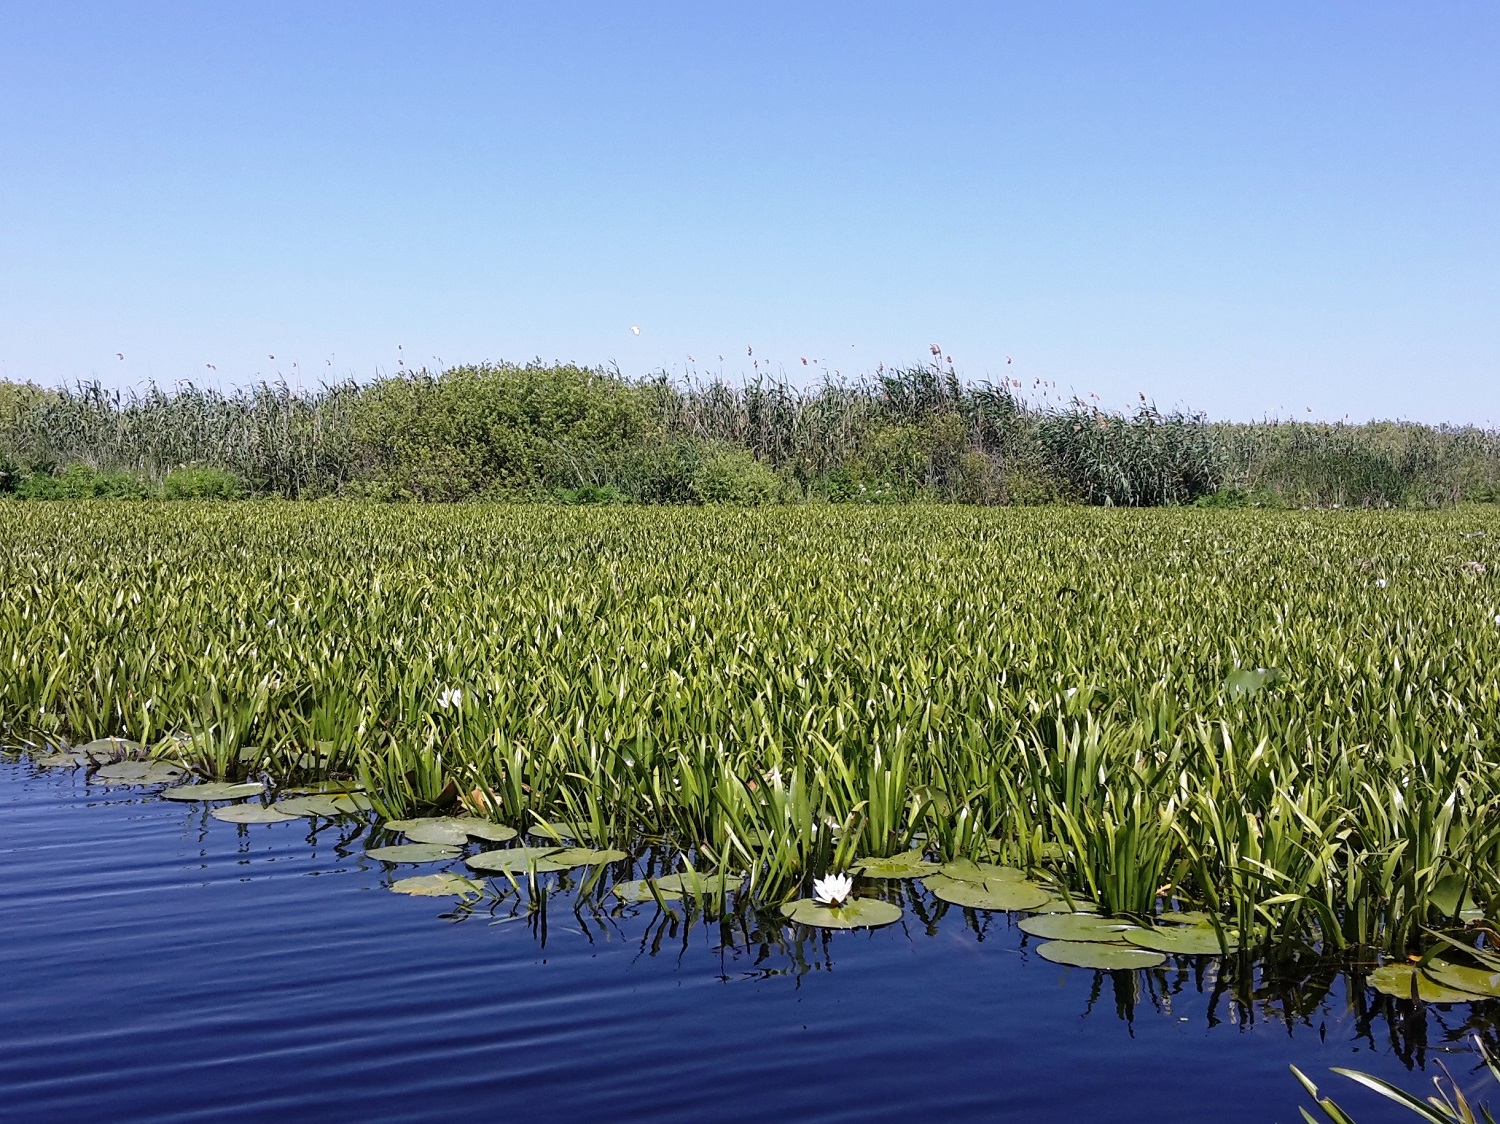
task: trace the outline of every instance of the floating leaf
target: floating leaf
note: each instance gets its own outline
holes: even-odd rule
[[[1208,913],[1200,910],[1187,910],[1185,911],[1165,911],[1159,914],[1153,919],[1156,924],[1167,924],[1197,926],[1210,924],[1212,919]]]
[[[419,896],[454,896],[465,897],[482,895],[482,886],[478,883],[454,874],[445,872],[435,874],[402,878],[391,884],[390,889],[397,893]]]
[[[235,800],[257,795],[264,791],[265,785],[257,782],[238,783],[226,782],[209,782],[193,785],[187,785],[166,789],[160,794],[167,799],[181,801],[206,801]]]
[[[34,761],[39,767],[48,768],[75,768],[86,764],[90,761],[88,755],[80,752],[56,752],[38,758]]]
[[[1044,903],[1025,912],[1040,914],[1069,913],[1095,913],[1099,908],[1097,903],[1086,899],[1075,897],[1070,901],[1060,897],[1051,897]]]
[[[1415,965],[1392,963],[1376,968],[1367,978],[1367,983],[1380,993],[1403,999],[1411,999],[1414,980],[1418,990],[1418,996],[1423,1002],[1442,1003],[1461,1003],[1479,1001],[1486,997],[1472,993],[1458,990],[1442,985],[1416,969]]]
[[[370,811],[373,807],[369,799],[361,793],[354,792],[341,795],[334,798],[335,807],[342,813],[351,814]]]
[[[371,848],[365,852],[366,856],[388,864],[408,863],[412,864],[450,860],[457,857],[460,853],[458,849],[434,844],[414,843]]]
[[[541,865],[546,858],[563,849],[556,846],[525,846],[484,851],[465,859],[466,865],[475,870],[491,873],[526,873],[528,869],[542,870]]]
[[[1036,946],[1037,954],[1051,962],[1067,966],[1098,970],[1130,970],[1154,967],[1166,961],[1162,954],[1128,945],[1060,940],[1051,940]]]
[[[475,817],[459,817],[452,821],[460,825],[469,837],[494,842],[507,842],[517,837],[518,833],[515,828],[486,819]]]
[[[285,789],[287,795],[338,795],[360,793],[364,791],[364,787],[360,782],[353,780],[328,780]]]
[[[1422,969],[1431,980],[1449,989],[1490,998],[1500,998],[1500,972],[1458,965],[1439,959],[1432,959]]]
[[[629,857],[625,851],[609,849],[596,849],[585,847],[576,847],[553,852],[546,856],[546,862],[557,869],[564,869],[586,865],[600,865],[620,861]]]
[[[210,814],[213,818],[226,822],[240,824],[289,822],[298,818],[278,811],[274,808],[256,804],[239,804],[212,809]]]
[[[408,823],[401,830],[405,837],[412,842],[436,844],[450,846],[466,846],[470,838],[465,830],[450,819],[432,818]]]
[[[551,822],[541,821],[531,826],[527,831],[528,836],[540,840],[559,842],[566,840],[587,842],[594,839],[594,833],[590,825],[574,822],[555,821]]]
[[[1123,934],[1126,941],[1139,947],[1169,954],[1184,955],[1220,955],[1224,950],[1220,945],[1218,935],[1211,926],[1174,925],[1165,927],[1133,929]],[[1229,952],[1238,947],[1237,939],[1231,934],[1225,934]]]
[[[943,864],[939,870],[942,875],[955,880],[973,882],[1020,882],[1026,880],[1025,872],[1017,868],[990,863],[979,863],[972,860],[960,858]]]
[[[101,763],[110,762],[140,754],[145,750],[141,743],[121,738],[108,737],[94,740],[76,748],[76,752],[88,755],[91,759]]]
[[[744,880],[743,876],[724,873],[705,873],[694,871],[686,871],[661,877],[654,881],[665,896],[681,896],[686,894],[716,896],[734,892],[742,886]]]
[[[1461,914],[1475,909],[1476,905],[1470,892],[1470,880],[1462,875],[1452,874],[1439,879],[1436,885],[1428,895],[1428,901],[1446,916],[1456,918]]]
[[[1105,918],[1093,914],[1064,912],[1037,915],[1023,919],[1018,927],[1029,935],[1043,939],[1074,942],[1122,943],[1136,926],[1116,918]]]
[[[96,769],[90,781],[100,783],[145,784],[169,783],[180,779],[187,771],[181,767],[162,761],[122,761],[101,766]]]
[[[855,860],[852,869],[865,877],[886,880],[896,880],[923,877],[938,872],[939,865],[925,860],[920,850],[911,850],[898,855],[881,858],[860,858]]]
[[[292,816],[332,818],[344,813],[332,796],[306,795],[293,797],[275,802],[271,807],[287,815]]]
[[[1011,880],[974,882],[937,874],[926,878],[923,884],[940,899],[965,908],[1011,911],[1028,911],[1046,903],[1051,897],[1047,890],[1033,883]]]
[[[883,926],[899,920],[902,915],[901,908],[892,903],[873,898],[853,898],[838,906],[823,905],[810,898],[803,898],[782,905],[782,915],[795,923],[825,928],[847,929]]]
[[[615,883],[611,890],[615,895],[625,901],[638,903],[653,901],[654,897],[651,891],[649,880],[628,880]],[[662,898],[680,898],[681,894],[675,892],[670,895],[663,893]]]

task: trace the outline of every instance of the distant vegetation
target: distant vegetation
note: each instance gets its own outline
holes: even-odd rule
[[[1500,432],[1391,422],[1356,425],[1291,422],[1215,423],[1200,415],[1141,404],[1130,413],[1104,411],[1084,402],[1038,407],[1008,383],[967,383],[950,367],[921,365],[803,388],[780,383],[675,383],[662,376],[637,382],[602,369],[534,363],[469,366],[328,386],[307,394],[269,383],[226,394],[189,385],[121,394],[88,384],[67,391],[0,381],[0,491],[27,498],[104,497],[216,498],[352,496],[394,501],[527,500],[575,504],[834,503],[1088,504],[1099,505],[1424,506],[1500,499]]]

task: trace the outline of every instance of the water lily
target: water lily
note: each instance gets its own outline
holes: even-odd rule
[[[831,874],[824,878],[813,880],[813,899],[820,904],[837,907],[844,904],[852,893],[854,882],[848,874]]]
[[[460,707],[462,702],[462,690],[457,688],[445,688],[441,693],[437,701],[439,706],[444,709]]]

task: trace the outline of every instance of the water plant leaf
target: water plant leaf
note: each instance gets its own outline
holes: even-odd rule
[[[1375,969],[1367,978],[1367,983],[1380,993],[1403,999],[1411,999],[1413,980],[1416,984],[1418,997],[1424,1002],[1441,1003],[1462,1003],[1480,1001],[1484,996],[1452,988],[1439,983],[1418,970],[1414,964],[1390,963]]]
[[[236,800],[257,795],[264,791],[265,785],[258,782],[235,783],[231,782],[208,782],[192,785],[185,785],[166,789],[160,794],[165,799],[181,801],[207,801]]]
[[[433,844],[411,843],[371,848],[365,852],[366,856],[388,864],[412,864],[450,860],[459,856],[460,851],[455,848]]]
[[[1060,940],[1051,940],[1039,944],[1036,949],[1038,955],[1051,962],[1067,966],[1098,970],[1131,970],[1154,967],[1165,962],[1165,956],[1159,953],[1125,944],[1117,944]]]
[[[277,801],[270,806],[288,816],[315,817],[333,818],[344,813],[332,796],[311,795],[292,797]]]
[[[486,819],[475,817],[459,817],[452,821],[462,826],[468,836],[492,842],[508,842],[517,837],[518,833],[515,828]]]
[[[695,871],[685,871],[680,873],[664,876],[654,880],[664,895],[680,896],[685,894],[717,896],[721,891],[726,894],[734,892],[743,885],[744,876],[725,873],[706,873]]]
[[[401,830],[406,839],[412,842],[462,847],[468,844],[470,838],[464,828],[451,819],[431,818],[408,823]]]
[[[877,927],[895,922],[903,915],[900,907],[892,903],[873,898],[852,898],[839,906],[825,906],[810,898],[803,898],[784,904],[781,910],[783,916],[795,923],[824,928],[845,929]]]
[[[922,877],[936,873],[940,869],[938,864],[926,861],[921,850],[911,850],[897,855],[883,858],[869,857],[856,859],[852,866],[853,871],[869,878],[887,880],[898,880]]]
[[[553,821],[539,821],[527,829],[527,835],[535,839],[560,843],[564,841],[588,842],[594,840],[594,832],[590,825],[575,822]]]
[[[1129,930],[1122,935],[1126,941],[1139,947],[1170,954],[1183,955],[1220,955],[1224,950],[1220,945],[1218,935],[1211,926],[1174,925],[1160,928],[1142,928]],[[1239,945],[1234,935],[1226,932],[1225,936],[1229,952],[1235,950]]]
[[[76,747],[76,751],[87,755],[93,760],[100,763],[106,763],[134,756],[143,752],[145,748],[141,743],[121,738],[107,737],[91,741],[81,746]]]
[[[1026,873],[1018,868],[990,863],[981,863],[965,858],[961,858],[947,862],[940,867],[940,873],[946,877],[960,881],[977,882],[986,882],[1025,881]]]
[[[1451,874],[1439,879],[1428,895],[1428,901],[1446,916],[1456,918],[1465,912],[1475,909],[1475,903],[1470,893],[1470,880],[1463,875]]]
[[[655,900],[649,885],[649,880],[626,880],[615,883],[611,892],[625,902],[639,903],[649,902]],[[680,898],[682,894],[675,892],[670,895],[663,893],[662,897]]]
[[[169,783],[180,779],[187,772],[184,768],[162,761],[136,761],[128,760],[99,766],[90,778],[99,783],[148,784]]]
[[[1488,998],[1500,998],[1500,972],[1454,964],[1441,959],[1431,959],[1422,969],[1431,980],[1446,988]]]
[[[210,815],[214,818],[225,822],[241,824],[289,822],[298,818],[278,811],[272,806],[245,803],[211,809]]]
[[[564,849],[557,846],[524,846],[484,851],[463,860],[471,869],[491,873],[525,873],[529,869],[542,870],[541,863],[549,856]]]
[[[547,856],[545,861],[557,869],[564,869],[586,865],[600,865],[620,861],[629,857],[626,852],[612,849],[597,849],[586,847],[576,847],[553,852]]]
[[[924,878],[924,885],[940,899],[967,908],[1009,911],[1028,911],[1046,903],[1052,897],[1045,888],[1030,882],[1009,880],[974,882],[938,874]]]
[[[360,782],[353,780],[329,780],[291,787],[282,790],[289,795],[341,795],[359,793],[364,792],[364,787]]]
[[[63,752],[59,751],[35,759],[35,763],[41,768],[75,768],[86,764],[90,761],[88,755],[80,752]]]
[[[1080,897],[1075,897],[1070,901],[1061,897],[1053,896],[1040,905],[1026,911],[1035,914],[1075,913],[1096,913],[1099,907],[1097,903]]]
[[[1200,910],[1185,910],[1183,911],[1164,911],[1154,917],[1154,922],[1159,925],[1165,924],[1197,926],[1211,924],[1212,918],[1208,913]]]
[[[466,897],[482,895],[482,887],[479,883],[455,874],[444,872],[435,874],[406,877],[393,882],[389,888],[393,892],[410,895],[440,897],[453,896]]]
[[[1138,927],[1117,918],[1107,918],[1092,914],[1062,912],[1035,915],[1021,920],[1018,927],[1025,933],[1044,940],[1059,940],[1073,942],[1124,943],[1127,935]]]

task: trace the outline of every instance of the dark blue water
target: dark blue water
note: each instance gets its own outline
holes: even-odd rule
[[[446,901],[393,895],[381,864],[362,860],[362,824],[234,826],[137,789],[88,786],[80,773],[37,772],[27,763],[0,762],[0,1117],[7,1121],[516,1119],[538,1115],[571,1120],[885,1120],[1296,1121],[1305,1098],[1286,1068],[1297,1063],[1364,1122],[1415,1119],[1326,1071],[1347,1064],[1420,1088],[1443,1056],[1471,1089],[1487,1091],[1461,1041],[1467,1008],[1429,1009],[1394,1035],[1389,1015],[1358,1011],[1337,980],[1326,994],[1295,992],[1239,1003],[1214,989],[1214,971],[1164,971],[1116,977],[1054,966],[1033,955],[1007,917],[949,912],[928,927],[910,906],[903,925],[792,941],[792,929],[667,924],[651,905],[580,920],[566,891],[549,898],[544,923],[516,900],[455,920]]]

